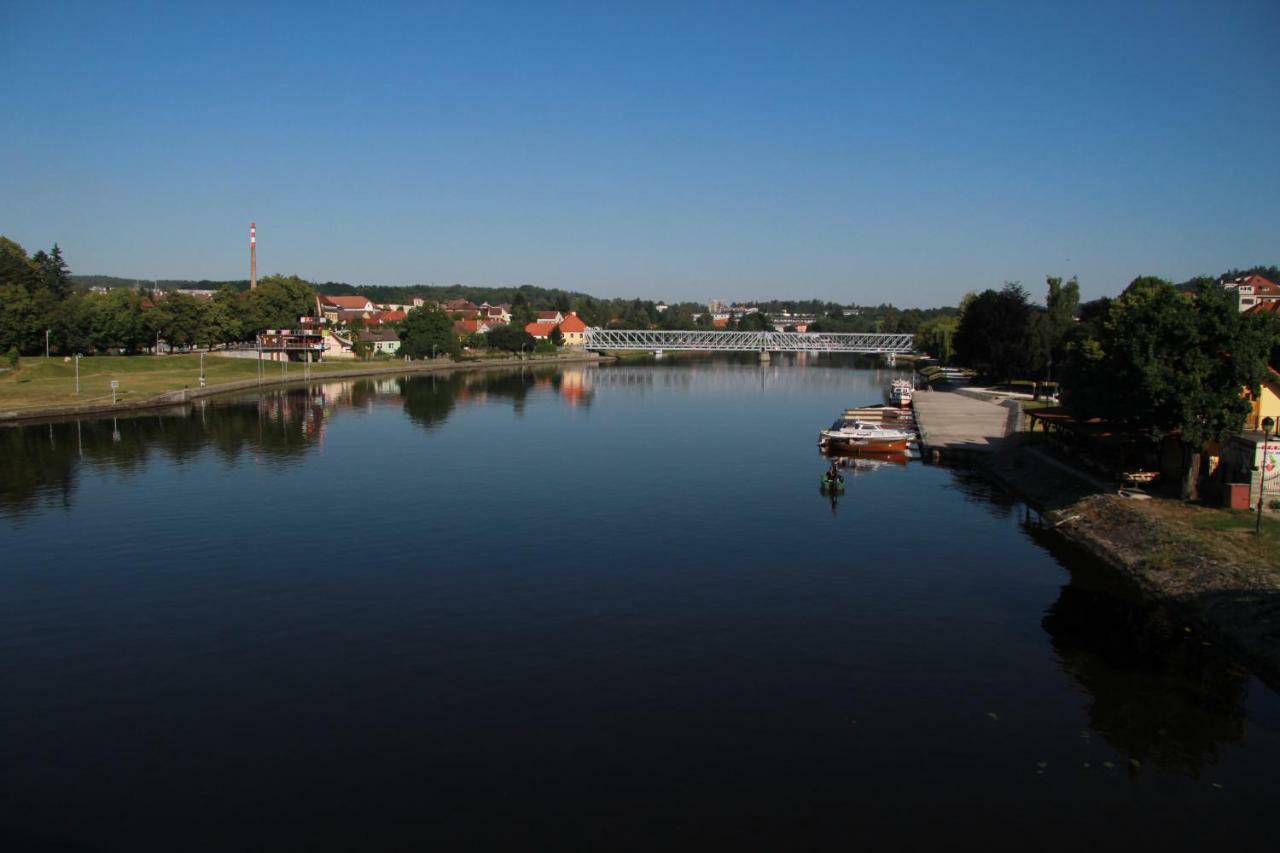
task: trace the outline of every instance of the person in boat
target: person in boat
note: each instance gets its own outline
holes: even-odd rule
[[[843,478],[839,470],[839,461],[833,458],[830,462],[830,466],[827,472],[826,477],[828,484],[833,485],[837,483],[842,482]]]

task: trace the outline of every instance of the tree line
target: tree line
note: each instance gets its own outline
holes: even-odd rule
[[[262,329],[295,327],[299,317],[314,313],[315,295],[309,284],[295,276],[271,275],[260,280],[256,289],[248,293],[226,285],[207,300],[179,291],[158,292],[129,288],[113,288],[102,294],[74,281],[58,246],[29,256],[19,244],[0,236],[0,351],[24,354],[44,353],[46,343],[55,353],[138,353],[156,344],[158,338],[176,349],[252,340]]]

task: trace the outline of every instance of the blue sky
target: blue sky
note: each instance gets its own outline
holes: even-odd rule
[[[777,3],[65,4],[0,0],[0,157],[0,232],[32,250],[60,242],[75,272],[158,278],[247,278],[246,225],[259,223],[259,270],[363,284],[533,284],[652,299],[808,298],[921,306],[955,303],[962,293],[1019,279],[1039,297],[1045,274],[1079,275],[1085,297],[1113,294],[1139,273],[1181,278],[1257,263],[1280,263],[1280,58],[1280,3]]]

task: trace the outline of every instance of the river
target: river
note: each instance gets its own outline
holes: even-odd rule
[[[846,405],[875,401],[892,373],[846,362],[783,360],[718,359],[339,382],[204,402],[187,412],[0,428],[0,847],[13,850],[800,849],[907,849],[969,841],[994,849],[1272,847],[1270,815],[1280,796],[1280,700],[1236,660],[1026,519],[1023,508],[973,471],[915,463],[850,470],[846,494],[834,503],[820,494],[816,433]]]

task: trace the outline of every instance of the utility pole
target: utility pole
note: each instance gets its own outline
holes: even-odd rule
[[[250,231],[250,290],[256,289],[256,222],[251,222]]]

